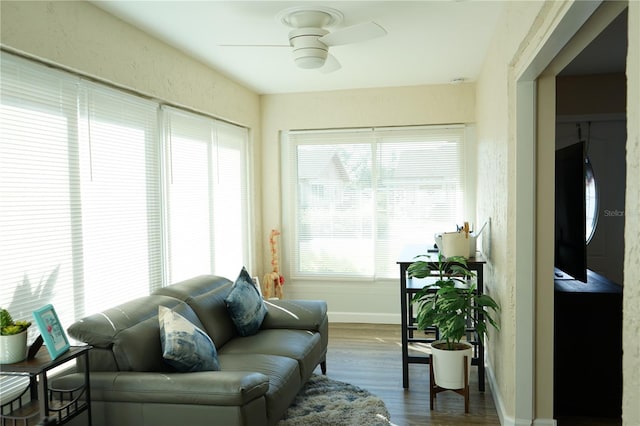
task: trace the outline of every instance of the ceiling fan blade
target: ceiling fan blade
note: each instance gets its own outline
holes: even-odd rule
[[[368,22],[339,29],[323,36],[318,39],[327,46],[336,46],[364,41],[383,36],[387,34],[386,30],[375,22]]]
[[[320,70],[323,74],[327,74],[338,70],[341,68],[341,64],[339,62],[333,55],[329,54],[328,53],[325,63],[320,69]]]
[[[285,44],[218,44],[219,47],[247,47],[256,48],[269,47],[267,48],[276,47],[281,48],[283,47],[290,48],[292,47],[288,44],[284,45]]]

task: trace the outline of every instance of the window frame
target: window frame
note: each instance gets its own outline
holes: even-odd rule
[[[281,268],[290,280],[301,282],[327,281],[338,282],[359,282],[368,283],[380,281],[392,281],[396,279],[397,273],[381,276],[374,271],[373,275],[360,275],[333,273],[319,274],[300,273],[296,267],[298,260],[296,247],[298,235],[297,206],[297,175],[293,161],[298,143],[292,142],[290,135],[302,134],[338,134],[342,136],[360,132],[370,132],[374,135],[378,132],[383,133],[423,131],[444,132],[448,130],[461,133],[461,150],[460,167],[464,169],[461,184],[464,194],[462,201],[462,217],[477,227],[481,226],[475,221],[476,183],[477,179],[476,170],[475,124],[452,124],[450,125],[430,125],[329,129],[293,130],[283,130],[280,134],[282,173],[281,187],[282,199],[282,224],[284,241],[282,249]],[[377,162],[376,155],[376,148],[373,148],[373,168]],[[374,216],[373,232],[377,231],[377,217]],[[375,183],[371,183],[374,194],[374,207],[376,192]],[[376,139],[375,145],[380,145],[380,141]],[[456,229],[445,229],[443,231],[452,231]],[[376,257],[374,243],[374,262]],[[429,243],[427,236],[424,242]]]

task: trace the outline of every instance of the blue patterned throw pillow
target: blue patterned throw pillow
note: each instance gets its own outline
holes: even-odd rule
[[[163,355],[166,362],[180,372],[213,371],[220,370],[216,348],[210,337],[203,331],[184,317],[164,306],[159,306],[158,314]]]
[[[251,277],[244,267],[243,267],[229,294],[225,300],[230,315],[240,336],[249,336],[258,332],[266,314],[267,310],[262,298],[254,285]]]

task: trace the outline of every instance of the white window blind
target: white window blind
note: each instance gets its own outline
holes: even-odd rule
[[[53,304],[64,327],[88,312],[94,312],[120,302],[127,298],[148,294],[151,288],[161,286],[160,217],[159,155],[157,140],[157,104],[83,81],[76,77],[3,55],[2,78],[0,165],[0,277],[2,281],[1,302],[17,319],[31,319],[31,312],[47,303]],[[38,333],[35,326],[31,328],[32,338]]]
[[[0,66],[0,306],[10,310],[16,320],[31,320],[33,311],[49,303],[53,304],[65,329],[80,318],[150,292],[161,286],[204,273],[216,274],[235,279],[242,265],[249,265],[249,227],[247,174],[248,134],[246,129],[171,108],[162,113],[158,103],[2,52]],[[17,380],[0,375],[0,397],[15,389]],[[29,343],[40,333],[35,325],[29,331]]]
[[[110,89],[83,82],[80,100],[80,145],[79,154],[80,174],[79,178],[81,213],[77,231],[81,236],[83,287],[85,312],[95,312],[129,299],[142,296],[162,286],[161,215],[160,157],[157,122],[158,104]],[[76,297],[76,306],[82,302]]]
[[[248,251],[247,161],[247,133],[246,129],[207,119],[191,113],[165,107],[164,112],[166,127],[166,148],[168,163],[167,185],[168,189],[169,273],[170,280],[174,282],[201,274],[214,273],[234,279],[248,257]]]
[[[79,216],[81,210],[78,200],[80,187],[77,179],[78,165],[77,93],[79,81],[57,72],[43,72],[20,61],[15,61],[3,55],[0,95],[0,306],[8,309],[15,320],[32,320],[32,311],[48,303],[54,303],[64,326],[74,317],[74,300],[64,296],[73,295],[74,275],[82,269],[81,259],[73,256],[81,243],[72,231],[79,223],[73,219]],[[33,325],[29,331],[30,342],[39,334]]]
[[[284,211],[291,216],[284,221],[291,238],[290,275],[294,277],[327,276],[369,278],[395,278],[397,274],[397,256],[406,244],[432,242],[434,233],[453,228],[456,223],[462,223],[464,215],[464,128],[460,126],[436,127],[319,131],[292,131],[283,139],[288,175],[283,181],[290,182],[285,190],[289,201]]]

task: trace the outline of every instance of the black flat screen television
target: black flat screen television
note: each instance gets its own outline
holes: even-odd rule
[[[567,147],[556,150],[555,179],[555,267],[561,271],[582,282],[587,282],[586,222],[586,204],[585,193],[586,163],[585,142],[579,142]]]

